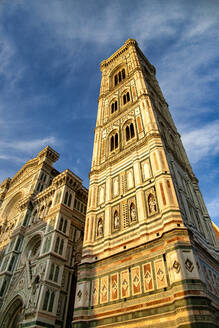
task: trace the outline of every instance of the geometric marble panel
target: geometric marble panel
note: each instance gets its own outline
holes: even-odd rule
[[[121,297],[124,298],[125,298],[130,296],[130,292],[129,275],[129,271],[127,270],[123,270],[125,271],[120,272],[120,281],[121,287],[120,285],[121,291]]]
[[[141,284],[140,267],[138,266],[131,268],[132,290],[132,295],[136,295],[141,293],[142,292],[141,288]]]
[[[154,262],[155,266],[155,273],[157,285],[157,288],[163,288],[167,286],[166,275],[163,259],[159,259]]]
[[[143,267],[143,274],[144,288],[144,292],[147,292],[153,290],[154,288],[153,275],[151,262],[144,264]]]

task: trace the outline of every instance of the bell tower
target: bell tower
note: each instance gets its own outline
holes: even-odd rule
[[[191,327],[191,323],[196,327],[216,327],[219,304],[216,300],[218,295],[218,241],[198,186],[198,181],[193,172],[165,100],[156,79],[156,70],[143,54],[134,39],[130,39],[109,58],[101,63],[102,76],[95,133],[88,202],[83,248],[82,261],[79,268],[75,300],[75,309],[72,327],[147,327]]]

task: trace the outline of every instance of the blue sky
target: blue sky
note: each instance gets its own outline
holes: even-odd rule
[[[135,38],[143,52],[156,68],[158,80],[182,138],[194,171],[200,182],[200,187],[212,218],[219,226],[219,101],[218,97],[219,79],[219,1],[210,0],[206,1],[169,1],[113,0],[109,1],[89,0],[80,1],[68,0],[1,0],[0,5],[0,182],[8,176],[12,177],[21,166],[48,144],[60,153],[60,159],[55,166],[58,170],[71,169],[83,179],[87,187],[89,182],[88,177],[91,162],[93,139],[101,74],[99,70],[99,63],[115,51],[129,38]]]

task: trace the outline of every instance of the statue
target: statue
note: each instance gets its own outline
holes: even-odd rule
[[[103,224],[102,219],[101,217],[98,221],[97,234],[98,236],[102,236],[103,234]]]
[[[157,207],[155,198],[153,194],[151,194],[148,196],[148,200],[149,212],[151,214],[155,213],[157,211]]]
[[[117,209],[114,214],[114,229],[118,229],[120,226],[120,220]]]
[[[130,212],[131,222],[135,221],[136,219],[136,212],[134,203],[131,203],[130,208]]]

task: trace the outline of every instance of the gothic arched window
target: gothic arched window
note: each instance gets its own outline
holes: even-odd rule
[[[63,252],[64,243],[64,240],[62,239],[60,244],[59,253],[61,256]]]
[[[64,221],[63,232],[66,233],[67,224],[67,220]]]
[[[110,139],[110,151],[112,151],[117,148],[118,148],[118,133],[116,133],[112,135]]]
[[[63,223],[64,221],[62,217],[61,217],[59,225],[59,230],[62,231],[63,227]]]
[[[52,263],[50,271],[49,280],[53,280],[54,271],[55,267],[54,263]]]
[[[68,200],[68,192],[66,192],[64,202],[65,206],[66,205]]]
[[[72,198],[72,194],[69,195],[68,203],[68,207],[72,206],[71,205]]]
[[[112,114],[117,111],[117,104],[118,106],[117,100],[113,102],[112,101],[111,108],[111,114]]]
[[[50,295],[50,291],[48,289],[45,294],[45,296],[43,306],[43,310],[47,310],[48,303]]]
[[[52,312],[53,308],[54,298],[55,298],[55,294],[56,293],[52,292],[50,298],[49,306],[48,311],[51,312]]]
[[[134,127],[133,123],[131,123],[127,125],[125,129],[126,139],[126,141],[128,141],[136,136],[135,135]]]
[[[124,80],[126,77],[125,69],[124,68],[118,72],[114,75],[114,86],[115,86]]]
[[[55,249],[54,249],[57,254],[59,247],[60,239],[61,238],[57,237],[55,245]]]
[[[58,281],[59,271],[59,266],[56,266],[55,274],[54,279],[55,283],[56,282]]]
[[[127,93],[123,95],[123,103],[124,105],[130,101],[130,95],[128,91]]]

